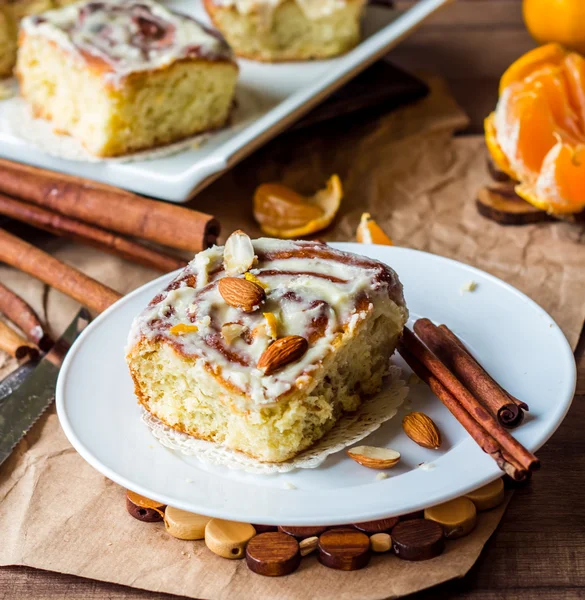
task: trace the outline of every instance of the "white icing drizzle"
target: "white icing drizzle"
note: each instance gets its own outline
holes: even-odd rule
[[[106,64],[105,79],[116,82],[134,72],[164,68],[181,59],[200,56],[211,60],[232,59],[232,51],[222,38],[204,27],[192,18],[172,12],[165,7],[151,0],[90,0],[25,18],[20,25],[27,35],[43,36],[51,40],[67,51],[84,60],[93,57]]]
[[[251,271],[266,288],[267,299],[258,311],[247,313],[227,305],[218,290],[217,281],[226,275],[223,269],[223,247],[214,247],[198,254],[178,277],[134,320],[129,337],[128,351],[142,339],[159,340],[172,344],[182,355],[205,361],[207,368],[237,388],[257,405],[271,404],[292,389],[305,387],[311,383],[311,375],[334,349],[336,343],[345,335],[351,335],[362,320],[372,312],[387,310],[390,302],[403,306],[402,286],[393,270],[378,261],[335,250],[322,243],[290,241],[262,238],[253,241],[254,250],[258,257],[258,265]],[[271,342],[263,313],[273,313],[278,321],[278,336],[299,335],[309,340],[309,348],[302,358],[267,377],[256,366],[261,355]],[[245,333],[228,344],[221,334],[221,327],[227,323],[241,323]],[[174,336],[168,329],[179,324],[197,325],[198,331]]]
[[[298,5],[308,19],[313,20],[329,16],[336,11],[344,8],[347,4],[349,0],[295,0]],[[217,6],[231,7],[235,7],[239,13],[243,14],[258,13],[272,14],[276,8],[287,0],[213,0]]]

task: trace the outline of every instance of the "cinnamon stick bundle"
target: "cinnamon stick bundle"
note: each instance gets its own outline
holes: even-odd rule
[[[437,327],[427,319],[419,319],[415,324],[414,329],[417,334],[425,343],[461,381],[488,409],[504,427],[513,428],[521,424],[524,418],[524,411],[528,409],[528,405],[512,396],[495,381],[475,359],[455,334],[444,324]]]
[[[498,422],[457,378],[409,329],[405,327],[402,341],[404,346],[441,384],[458,402],[478,424],[482,426],[500,447],[503,454],[510,458],[524,471],[530,471],[538,468],[540,463],[536,456],[523,446],[505,429]]]
[[[68,295],[89,308],[101,313],[121,297],[119,293],[104,285],[19,238],[0,228],[0,260],[35,277]]]
[[[174,248],[198,252],[215,243],[219,234],[219,223],[210,215],[171,204],[148,199],[126,191],[78,177],[70,176],[0,159],[0,192],[48,208],[53,211],[116,232],[152,241]]]
[[[20,360],[28,356],[30,358],[35,358],[39,355],[37,349],[4,322],[0,318],[0,349],[17,359]]]
[[[84,243],[142,265],[167,273],[184,267],[188,263],[184,259],[159,252],[131,240],[80,221],[55,213],[43,208],[0,194],[0,214],[7,216],[48,232]]]
[[[432,391],[443,403],[485,453],[490,455],[504,472],[517,481],[524,481],[530,475],[521,465],[504,453],[495,441],[489,434],[461,405],[457,400],[414,356],[402,342],[399,346],[399,352],[405,361],[419,378],[427,383]]]
[[[53,345],[53,341],[49,335],[45,332],[41,323],[38,317],[32,308],[21,298],[5,286],[0,283],[0,312],[4,314],[11,322],[18,326],[20,330],[24,332],[28,339],[34,343],[44,352],[48,351]]]

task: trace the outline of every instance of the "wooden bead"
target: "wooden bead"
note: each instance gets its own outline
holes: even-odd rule
[[[354,524],[355,528],[368,534],[385,533],[390,532],[395,525],[399,522],[399,517],[392,517],[390,518],[373,521],[358,523]]]
[[[392,543],[395,554],[400,558],[413,561],[427,560],[438,556],[444,550],[444,540],[442,527],[437,522],[420,519],[413,519],[398,523],[392,530]]]
[[[501,504],[504,500],[504,481],[500,478],[476,490],[465,495],[465,497],[471,500],[475,504],[477,511],[483,511],[491,509]]]
[[[354,529],[332,529],[322,534],[319,539],[319,561],[327,567],[346,571],[350,571],[360,569],[364,567],[369,563],[370,557],[370,543],[367,535]]]
[[[300,549],[300,553],[302,557],[306,556],[314,551],[318,548],[319,539],[316,535],[308,538],[303,539],[299,544]]]
[[[247,543],[257,534],[254,527],[250,524],[224,520],[220,519],[211,519],[207,524],[205,530],[205,542],[208,548],[217,555],[230,559],[240,559],[244,557]]]
[[[164,518],[165,528],[168,533],[176,538],[186,540],[197,540],[204,539],[205,535],[205,527],[212,518],[168,506],[165,511]]]
[[[466,497],[460,497],[425,510],[425,519],[437,522],[442,526],[444,535],[448,539],[456,539],[469,534],[475,527],[477,520],[477,512],[474,503]]]
[[[128,490],[126,493],[126,507],[129,514],[138,520],[144,522],[158,522],[163,520],[165,505],[159,502],[150,499]]]
[[[376,533],[370,537],[370,546],[373,552],[380,553],[387,552],[391,549],[392,545],[392,540],[390,535],[386,533]]]
[[[271,525],[253,524],[253,526],[258,534],[269,532],[274,532],[278,531],[278,527],[276,526]]]
[[[267,532],[255,536],[248,544],[246,550],[246,562],[250,570],[261,575],[275,577],[287,575],[293,572],[298,568],[301,558],[298,541],[292,536],[279,532]]]
[[[299,540],[301,540],[309,537],[318,536],[327,530],[327,527],[323,526],[304,527],[284,526],[278,526],[278,531],[285,533],[294,537]]]

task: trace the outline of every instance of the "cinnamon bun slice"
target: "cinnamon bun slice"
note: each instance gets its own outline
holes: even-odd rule
[[[372,259],[336,250],[320,242],[290,241],[263,238],[252,241],[239,231],[229,239],[225,248],[216,246],[198,254],[167,288],[157,295],[133,323],[128,342],[127,359],[137,398],[146,410],[171,427],[200,439],[210,440],[266,462],[283,462],[305,450],[329,431],[344,413],[354,411],[371,395],[378,392],[408,316],[399,279],[391,267]]]
[[[343,54],[357,45],[360,39],[360,29],[365,0],[204,0],[205,7],[215,25],[224,35],[238,56],[255,60],[269,62],[323,59]]]
[[[52,121],[55,130],[76,137],[89,152],[102,157],[115,156],[168,144],[224,125],[228,119],[233,102],[238,69],[228,45],[220,36],[187,16],[177,14],[151,0],[87,0],[82,2],[26,18],[21,23],[17,68],[21,94],[30,104],[35,115]]]

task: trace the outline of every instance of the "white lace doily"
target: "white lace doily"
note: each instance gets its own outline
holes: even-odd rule
[[[263,463],[244,454],[224,447],[216,443],[197,439],[168,427],[145,410],[141,419],[150,429],[152,434],[163,446],[190,456],[194,456],[202,462],[257,474],[266,474],[285,473],[297,469],[311,469],[319,466],[331,455],[365,438],[394,416],[408,394],[409,389],[402,377],[402,370],[396,366],[392,366],[382,391],[362,404],[358,410],[341,418],[331,431],[315,445],[289,461],[281,463]]]

